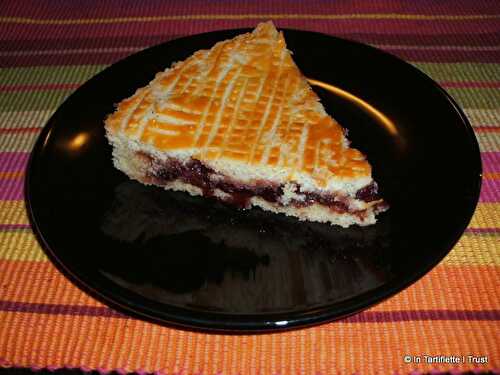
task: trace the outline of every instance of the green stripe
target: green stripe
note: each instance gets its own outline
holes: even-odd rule
[[[57,90],[55,91],[46,91],[24,92],[8,92],[4,93],[0,92],[0,111],[13,111],[36,110],[51,110],[55,109],[63,102],[65,98],[75,90]]]
[[[0,110],[5,111],[44,110],[55,110],[73,90],[55,90],[53,91],[15,92],[0,92]],[[500,90],[492,88],[449,88],[447,90],[462,108],[473,109],[491,109],[500,108]]]
[[[13,85],[23,85],[51,83],[82,83],[90,78],[106,67],[105,65],[84,65],[80,66],[62,66],[2,69],[0,76],[0,84]],[[481,64],[477,63],[443,64],[422,63],[415,65],[436,80],[441,81],[500,81],[500,64]],[[0,92],[0,109],[5,111],[38,110],[55,110],[73,90],[55,90],[53,91],[25,92]],[[447,90],[463,108],[472,109],[491,109],[500,108],[500,90],[493,88],[451,88]]]
[[[0,85],[28,85],[45,84],[68,83],[79,83],[84,82],[105,68],[107,65],[83,65],[79,66],[49,66],[33,67],[11,68],[0,69]]]
[[[414,63],[412,64],[435,80],[440,81],[500,81],[500,64],[488,63],[447,63],[443,64],[439,63]]]
[[[84,82],[108,66],[106,65],[82,65],[80,66],[58,66],[36,67],[11,68],[1,69],[0,78],[0,85],[23,85],[53,83],[80,83]],[[500,81],[500,64],[486,63],[448,63],[444,64],[436,63],[414,63],[412,64],[436,80],[441,81]]]
[[[493,88],[469,88],[465,89],[459,88],[448,88],[446,91],[453,97],[462,108],[466,108],[471,109],[471,108],[480,109],[491,109],[500,108],[500,90]]]

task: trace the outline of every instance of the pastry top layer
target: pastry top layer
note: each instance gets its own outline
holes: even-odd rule
[[[115,112],[106,119],[107,132],[147,145],[156,151],[165,153],[187,151],[193,157],[203,161],[222,161],[243,163],[250,166],[279,168],[287,171],[288,180],[294,179],[296,174],[307,175],[319,186],[328,186],[330,179],[345,180],[371,177],[371,169],[363,154],[357,150],[349,147],[341,126],[326,113],[319,99],[293,61],[282,34],[278,32],[271,22],[259,24],[254,31],[216,44],[212,49],[198,51],[184,61],[176,63],[169,69],[156,75],[155,79],[147,86],[138,90],[135,94],[119,103]]]

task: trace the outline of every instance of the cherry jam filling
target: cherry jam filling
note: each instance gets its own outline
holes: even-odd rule
[[[161,163],[154,162],[152,158],[148,156],[152,166],[148,177],[160,186],[177,179],[200,188],[205,196],[213,196],[216,189],[223,191],[229,196],[228,202],[242,208],[248,208],[252,197],[257,196],[268,202],[281,204],[280,199],[283,194],[283,186],[278,184],[269,184],[269,182],[258,182],[254,185],[247,185],[236,182],[225,176],[219,174],[195,158],[186,163],[182,163],[175,159],[170,159]],[[313,192],[301,192],[298,185],[297,193],[304,196],[305,200],[294,200],[290,203],[296,207],[305,207],[317,203],[328,207],[338,212],[349,212],[349,206],[346,198],[342,198],[335,195],[320,194]],[[377,186],[374,182],[357,191],[356,198],[368,202],[380,199],[377,190]]]

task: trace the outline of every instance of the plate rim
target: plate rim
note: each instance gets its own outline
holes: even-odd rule
[[[187,309],[176,306],[170,306],[177,310],[187,312],[188,317],[159,310],[160,317],[150,312],[157,313],[156,309],[143,306],[139,311],[116,295],[100,291],[92,281],[87,280],[65,264],[51,247],[40,229],[32,203],[32,189],[35,159],[41,152],[52,130],[57,124],[56,118],[64,111],[68,101],[74,100],[75,95],[110,72],[118,65],[134,59],[141,59],[143,55],[154,49],[160,49],[172,42],[180,43],[191,38],[205,38],[219,34],[237,34],[254,30],[250,28],[235,28],[218,30],[171,39],[135,52],[111,64],[87,80],[65,99],[46,122],[35,142],[29,156],[24,183],[24,201],[31,228],[42,248],[50,260],[65,277],[81,290],[99,301],[123,314],[159,324],[187,330],[226,334],[267,333],[303,328],[346,318],[376,305],[406,289],[431,271],[455,246],[468,226],[478,205],[482,182],[482,164],[479,145],[472,126],[464,112],[448,92],[424,72],[399,57],[365,43],[319,32],[299,29],[277,28],[281,31],[295,33],[312,34],[350,44],[357,48],[369,49],[373,53],[381,54],[389,57],[399,64],[404,65],[432,85],[446,100],[460,118],[471,147],[471,154],[475,155],[475,168],[478,172],[474,185],[473,199],[475,203],[469,207],[468,214],[456,236],[450,242],[449,248],[445,247],[436,252],[432,262],[414,272],[411,277],[407,277],[403,280],[398,279],[398,283],[384,284],[351,298],[335,303],[336,310],[332,312],[332,303],[320,308],[303,310],[293,313],[294,319],[285,319],[286,313],[269,313],[245,314],[202,312],[198,311],[193,314],[210,315],[213,319],[195,319]],[[256,319],[260,316],[272,316],[278,319]],[[339,304],[349,306],[337,310]],[[223,317],[230,318],[229,320],[219,320]]]

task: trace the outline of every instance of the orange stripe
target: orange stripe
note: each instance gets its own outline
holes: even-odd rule
[[[458,265],[445,265],[441,264],[417,282],[397,295],[374,307],[374,311],[392,311],[405,310],[412,306],[421,310],[482,310],[493,310],[498,309],[498,302],[500,298],[498,284],[499,266],[476,265],[472,266]],[[94,306],[102,306],[102,304],[84,293],[70,282],[48,261],[24,261],[0,260],[0,285],[6,285],[0,292],[0,299],[21,302],[53,304],[74,304]],[[474,291],[469,293],[463,291]]]
[[[165,373],[240,374],[291,374],[300,369],[300,373],[307,374],[320,373],[324,374],[343,373],[372,373],[375,367],[382,373],[408,373],[414,369],[422,371],[445,370],[455,367],[445,364],[405,364],[402,358],[406,355],[417,356],[421,355],[464,354],[488,355],[489,362],[484,368],[498,368],[500,345],[493,332],[497,331],[498,322],[475,321],[445,321],[365,324],[341,323],[326,324],[311,328],[276,334],[246,336],[205,334],[172,329],[132,319],[105,319],[93,317],[79,317],[10,313],[0,313],[0,358],[9,363],[25,366],[36,364],[40,366],[62,366],[77,367],[83,364],[92,368],[110,369],[120,368],[129,372],[140,369],[150,372],[160,369]],[[471,363],[458,364],[457,369],[468,370],[479,366]]]
[[[11,179],[24,178],[24,171],[9,171],[5,172],[0,172],[0,179]]]
[[[483,178],[490,179],[500,179],[500,172],[492,172],[488,173],[483,173]]]

